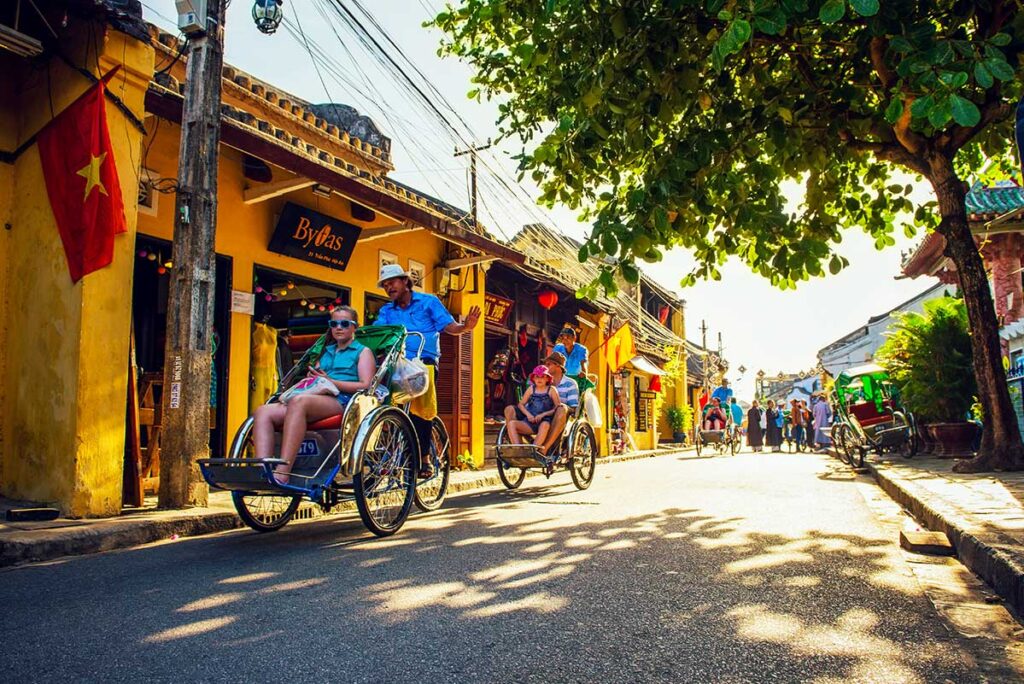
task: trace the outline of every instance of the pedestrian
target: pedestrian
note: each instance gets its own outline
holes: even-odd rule
[[[791,401],[790,420],[791,433],[795,451],[799,452],[803,450],[804,431],[803,414],[799,400],[794,399]]]
[[[386,264],[381,268],[378,284],[386,293],[390,301],[381,308],[373,325],[403,325],[408,332],[417,332],[424,335],[421,359],[424,364],[435,367],[440,357],[439,333],[458,335],[470,332],[478,323],[481,313],[480,307],[472,306],[462,323],[457,323],[436,295],[414,291],[412,277],[398,264]],[[432,416],[420,416],[409,413],[417,435],[420,459],[420,478],[432,477],[433,471],[429,456],[429,446],[432,440]],[[406,341],[406,356],[411,359],[416,358],[420,343],[419,337],[408,335]],[[435,400],[431,403],[436,406],[436,386],[432,377],[428,391],[435,393]]]
[[[758,400],[754,399],[750,408],[747,413],[747,444],[751,447],[754,452],[760,452],[763,445],[764,431],[766,423],[766,417],[760,408]]]
[[[823,396],[819,396],[813,408],[813,418],[814,440],[815,444],[819,449],[823,449],[828,441],[825,431],[830,422],[832,414],[828,401]]]
[[[742,428],[744,417],[744,413],[742,408],[737,402],[736,398],[732,396],[729,401],[729,417],[731,420],[731,431],[734,439],[739,440],[742,433]]]
[[[771,450],[771,452],[776,453],[781,451],[782,437],[782,422],[783,418],[781,409],[777,407],[775,401],[770,399],[767,404],[765,415],[766,432],[765,439],[766,444]]]

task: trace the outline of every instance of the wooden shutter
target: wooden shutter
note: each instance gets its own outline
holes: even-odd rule
[[[472,449],[471,432],[473,408],[472,399],[472,380],[473,334],[455,336],[442,333],[440,337],[441,358],[437,374],[438,411],[447,428],[456,456]]]

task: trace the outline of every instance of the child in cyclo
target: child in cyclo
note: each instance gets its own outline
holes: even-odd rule
[[[516,407],[516,420],[510,421],[507,428],[510,441],[514,444],[522,443],[520,435],[534,434],[534,445],[542,445],[548,433],[556,407],[561,403],[557,390],[551,383],[552,377],[546,365],[537,365],[531,373],[531,384]]]

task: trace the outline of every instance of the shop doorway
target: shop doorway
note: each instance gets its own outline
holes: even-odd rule
[[[132,321],[134,368],[130,370],[130,377],[135,377],[134,392],[129,391],[126,449],[126,458],[138,460],[143,494],[153,494],[157,491],[159,479],[162,391],[170,274],[174,267],[171,258],[172,247],[170,242],[138,234],[136,240],[136,255],[132,295]],[[226,438],[226,403],[228,379],[228,357],[230,324],[231,258],[217,254],[215,261],[214,328],[212,344],[212,373],[210,391],[210,450],[213,457],[223,456]],[[128,461],[132,468],[125,468],[126,476],[136,468],[135,461]],[[126,485],[126,498],[132,488]],[[136,445],[138,456],[133,455]]]
[[[350,289],[338,285],[310,279],[274,269],[258,266],[254,269],[253,290],[255,297],[250,372],[250,389],[249,406],[250,412],[265,402],[277,388],[280,380],[326,330],[331,308],[352,303]]]

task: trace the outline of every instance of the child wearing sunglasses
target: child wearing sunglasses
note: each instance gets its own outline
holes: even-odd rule
[[[286,404],[276,402],[260,406],[254,414],[253,438],[257,458],[273,457],[274,433],[279,428],[282,432],[280,458],[286,462],[275,470],[279,482],[286,484],[308,424],[342,413],[352,394],[369,386],[376,371],[376,363],[372,351],[354,339],[358,324],[358,313],[350,306],[339,306],[331,312],[328,331],[335,344],[328,345],[320,359],[309,371],[309,376],[327,378],[337,386],[340,392],[337,396],[321,394],[304,394],[296,396]]]

